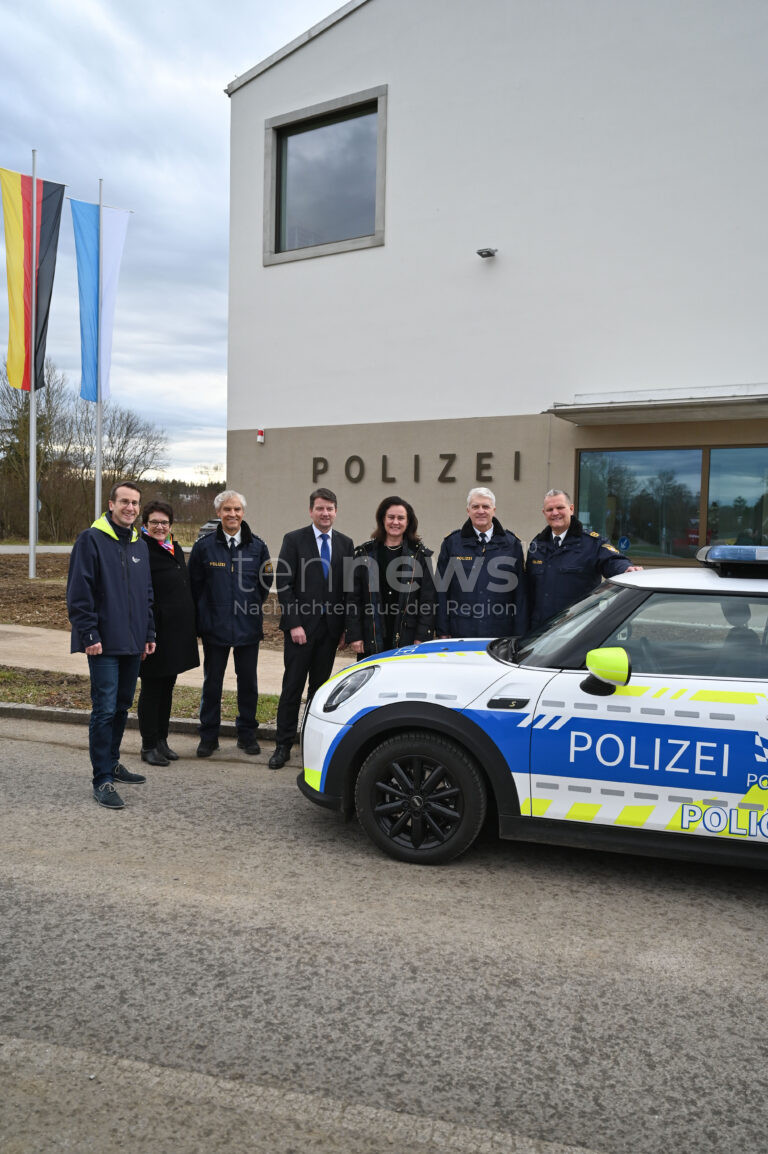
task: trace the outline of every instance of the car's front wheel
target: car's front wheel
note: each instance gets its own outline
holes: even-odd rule
[[[423,864],[438,864],[454,859],[471,846],[481,829],[487,809],[487,796],[484,781],[475,763],[461,747],[439,736],[417,732],[406,732],[385,740],[370,753],[363,764],[356,783],[355,802],[358,818],[364,830],[381,849],[398,860]]]

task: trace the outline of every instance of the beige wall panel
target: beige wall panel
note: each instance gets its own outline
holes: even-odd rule
[[[768,421],[732,421],[580,427],[546,414],[481,418],[266,430],[265,443],[258,444],[256,429],[228,432],[228,483],[244,493],[249,503],[248,520],[276,555],[284,532],[308,522],[308,497],[313,488],[323,484],[335,491],[339,499],[338,527],[358,543],[370,536],[377,502],[394,492],[414,504],[426,545],[437,550],[444,535],[464,522],[467,491],[476,484],[485,484],[496,493],[498,518],[527,542],[542,526],[542,496],[552,486],[575,492],[577,450],[768,444]],[[329,467],[313,481],[313,464],[321,457]],[[517,480],[515,476],[515,453],[519,453]]]
[[[551,483],[573,486],[573,426],[545,415],[455,420],[267,430],[264,444],[257,444],[256,430],[228,432],[228,482],[244,492],[249,502],[249,519],[276,553],[284,532],[308,522],[308,495],[317,484],[333,488],[339,499],[338,526],[358,543],[370,536],[376,506],[382,498],[394,492],[414,504],[424,541],[437,549],[444,535],[465,521],[467,491],[476,484],[486,484],[497,496],[497,514],[502,523],[527,539],[540,528],[541,497]],[[328,470],[313,483],[313,459],[327,460]],[[351,481],[360,469],[359,460],[365,465],[361,480]],[[519,479],[515,481],[515,453],[519,453]],[[414,458],[418,458],[418,480],[414,480]],[[479,453],[482,478],[477,480]]]

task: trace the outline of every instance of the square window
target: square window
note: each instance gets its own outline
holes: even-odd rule
[[[269,120],[266,124],[265,180],[264,264],[273,264],[384,244],[384,171],[386,128],[386,86]]]
[[[700,528],[699,523],[702,459],[702,449],[673,449],[582,451],[579,460],[578,508],[577,515],[587,529],[604,534],[632,558],[694,558],[699,547]]]
[[[764,446],[711,449],[710,461],[707,520],[708,528],[707,543],[723,543],[768,545],[768,449]]]

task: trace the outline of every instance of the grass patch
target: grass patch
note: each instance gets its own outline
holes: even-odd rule
[[[90,682],[87,676],[12,667],[0,667],[0,701],[19,704],[91,710]],[[193,687],[177,686],[174,692],[172,715],[177,718],[197,718],[200,699],[200,690]],[[260,695],[258,701],[257,720],[264,725],[271,722],[276,718],[278,695]],[[222,720],[234,721],[237,715],[236,692],[225,690],[222,696]],[[138,696],[138,686],[132,709],[135,713]]]

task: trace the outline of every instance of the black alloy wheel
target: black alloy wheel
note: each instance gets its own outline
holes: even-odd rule
[[[452,860],[470,847],[481,829],[487,809],[487,796],[483,779],[475,763],[461,747],[439,736],[420,732],[407,732],[385,740],[371,752],[364,762],[356,783],[355,802],[359,821],[370,838],[391,857],[411,863],[438,864]]]

